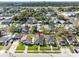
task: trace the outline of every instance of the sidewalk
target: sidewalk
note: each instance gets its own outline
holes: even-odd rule
[[[28,47],[29,46],[25,46],[24,54],[25,53],[26,55]]]
[[[14,42],[13,43],[9,50],[8,51],[8,52],[15,53],[16,47],[18,46],[19,42],[18,40]]]

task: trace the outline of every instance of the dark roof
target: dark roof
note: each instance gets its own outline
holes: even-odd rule
[[[43,45],[45,43],[45,39],[44,36],[40,36],[34,43],[35,44]]]
[[[0,38],[0,41],[3,42],[7,41],[9,38],[10,37],[6,37],[4,36]]]
[[[48,41],[48,43],[50,43],[54,42],[54,37],[53,36],[49,36]]]
[[[32,41],[25,41],[22,43],[27,44],[32,44]]]
[[[16,33],[15,38],[22,38],[24,34],[17,34]]]
[[[2,24],[9,24],[13,22],[12,19],[9,19],[2,21]]]

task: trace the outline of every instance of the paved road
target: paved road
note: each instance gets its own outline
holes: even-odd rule
[[[18,39],[17,41],[13,42],[13,43],[7,53],[5,53],[5,50],[1,50],[0,53],[0,57],[62,57],[60,56],[65,57],[78,57],[79,55],[79,54],[75,54],[77,53],[73,54],[71,53],[69,49],[65,48],[61,48],[61,53],[57,54],[49,53],[27,53],[27,48],[29,47],[26,46],[24,53],[15,53],[16,48],[19,43]]]

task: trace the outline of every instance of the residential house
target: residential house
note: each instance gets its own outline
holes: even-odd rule
[[[3,36],[1,37],[0,38],[0,45],[5,45],[9,43],[7,42],[10,38],[11,37]]]
[[[31,45],[32,43],[32,37],[29,35],[24,35],[21,39],[22,43],[26,45]]]
[[[15,39],[20,39],[25,35],[23,34],[16,34],[12,37]]]
[[[30,28],[28,25],[24,24],[20,27],[22,28],[22,32],[28,32]]]
[[[54,36],[50,35],[48,35],[47,38],[47,44],[52,45],[54,45],[54,40],[55,40]]]
[[[11,24],[13,22],[11,18],[7,19],[6,19],[2,21],[2,24],[7,25]]]
[[[39,45],[45,45],[46,44],[45,37],[43,35],[39,36],[39,37],[34,43],[34,44]]]
[[[36,21],[35,17],[29,17],[29,20],[28,18],[26,23],[30,24],[34,24],[37,23],[37,19]]]

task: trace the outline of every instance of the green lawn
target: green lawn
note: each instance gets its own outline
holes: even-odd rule
[[[21,44],[19,44],[16,49],[15,53],[23,53],[25,49],[25,45]]]
[[[40,51],[38,52],[43,53],[51,53],[51,49],[50,46],[46,45],[44,46],[40,46]]]
[[[52,50],[54,51],[51,52],[55,54],[56,53],[61,53],[60,47],[59,46],[55,47],[52,46]]]
[[[69,46],[61,46],[61,48],[67,48]]]
[[[68,46],[70,47],[66,47],[70,49],[71,53],[75,53],[75,52],[72,46]]]
[[[28,46],[28,51],[26,52],[31,53],[38,53],[38,46],[36,45],[30,45],[32,46]]]
[[[52,46],[52,49],[55,50],[60,50],[60,47],[58,46],[56,47]]]
[[[0,46],[0,50],[3,49],[4,46]]]
[[[51,50],[50,46],[46,45],[44,46],[40,46],[40,50]]]
[[[38,46],[36,45],[30,45],[32,46],[28,46],[28,50],[38,50]]]

